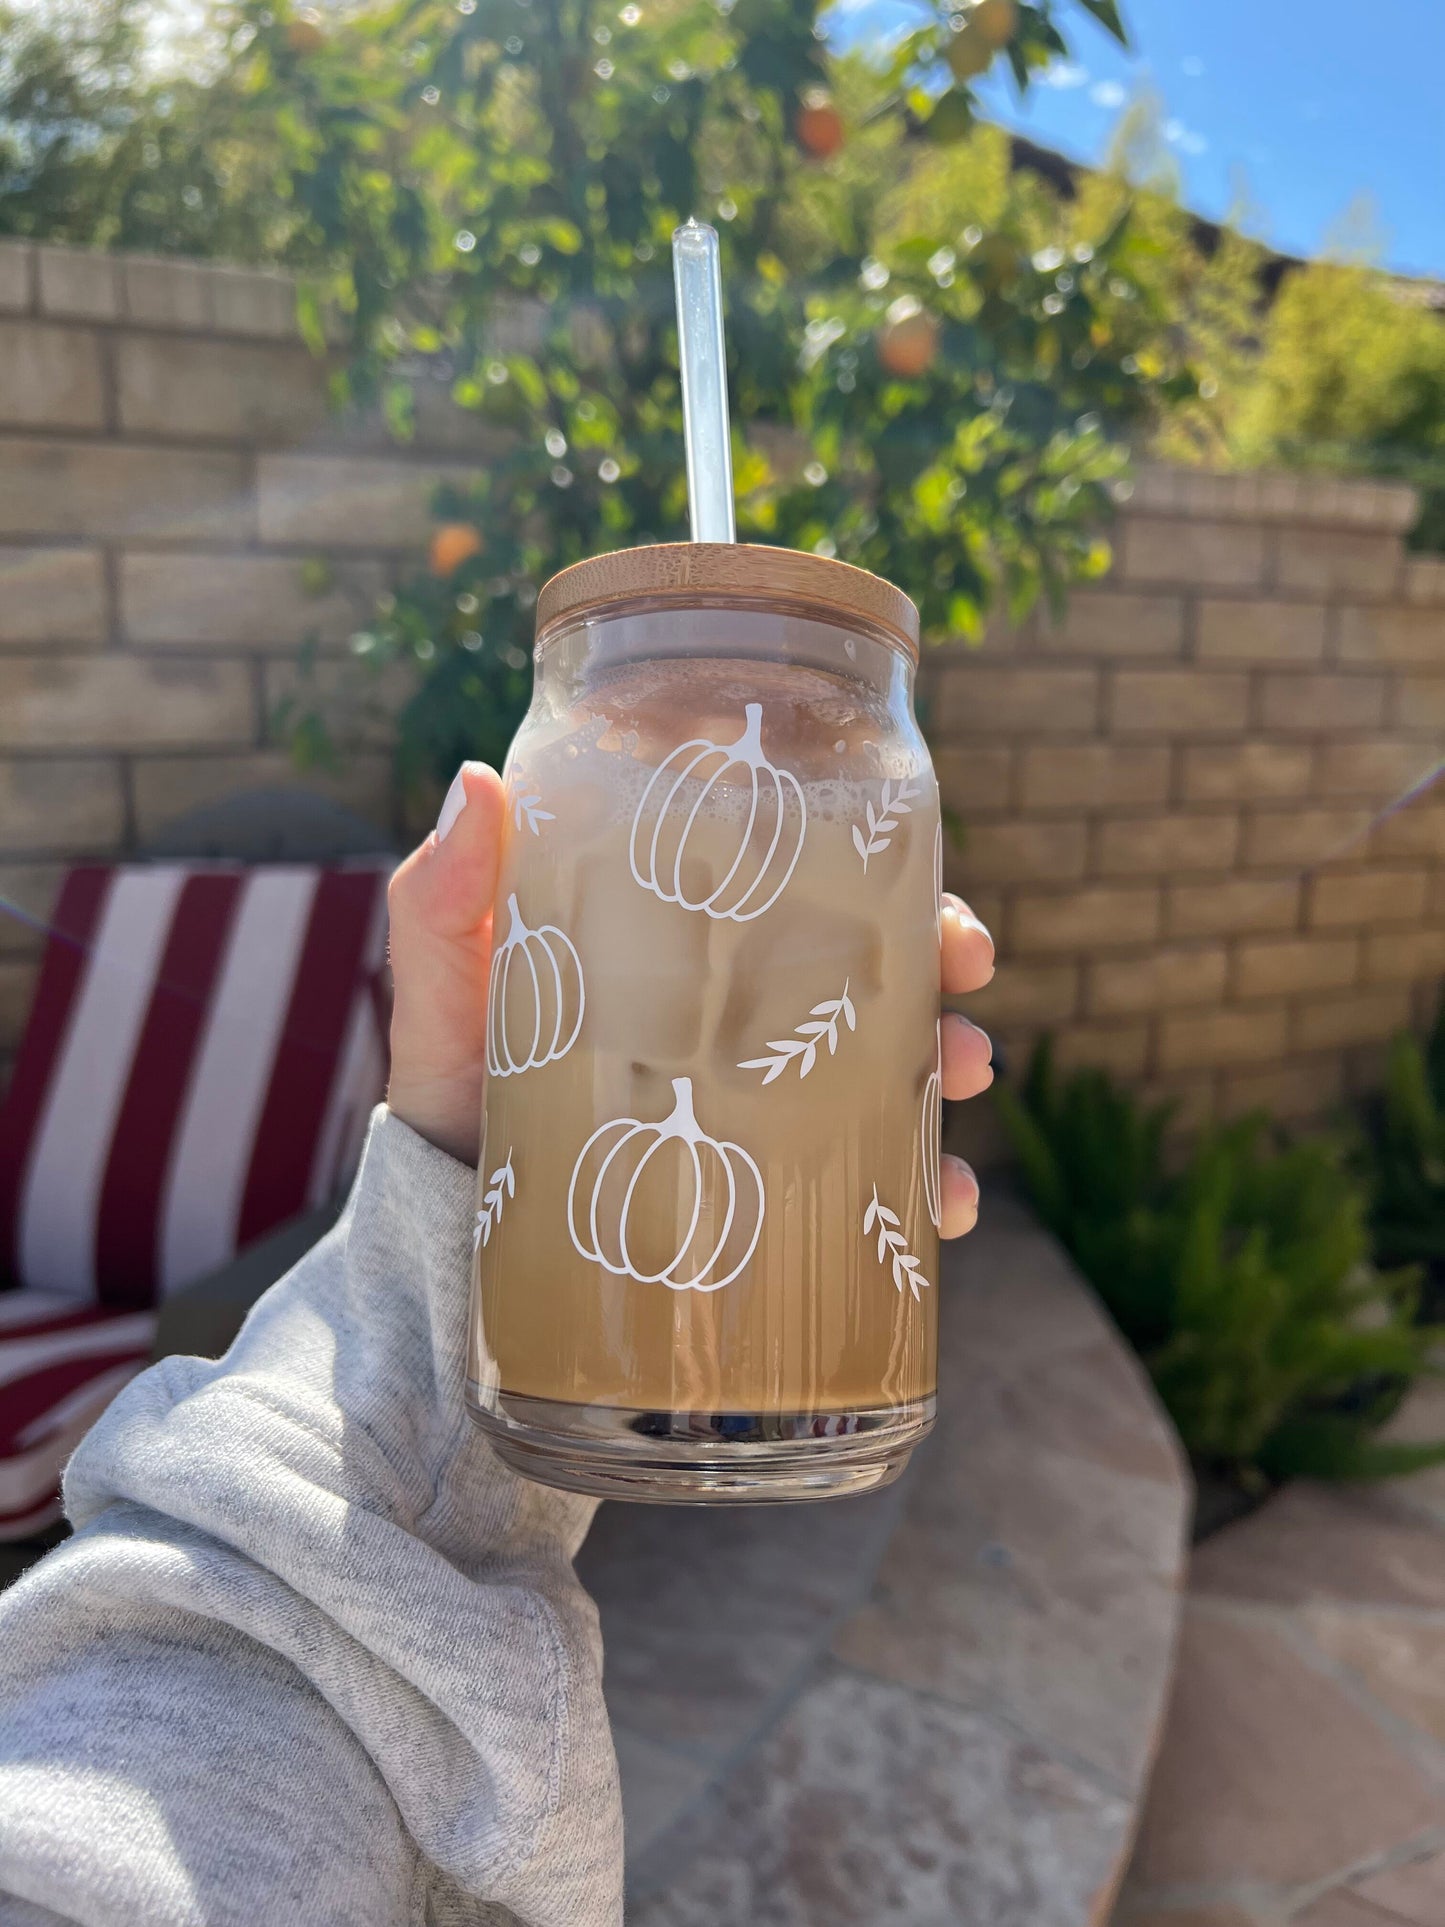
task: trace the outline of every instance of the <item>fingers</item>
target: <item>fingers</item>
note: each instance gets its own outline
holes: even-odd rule
[[[979,1095],[993,1083],[992,1046],[986,1032],[958,1013],[945,1013],[941,1026],[942,1068],[942,1094],[950,1100],[964,1100]]]
[[[971,1167],[961,1159],[950,1154],[944,1154],[940,1164],[941,1186],[941,1236],[945,1239],[957,1238],[972,1230],[977,1220],[979,1200],[979,1186]]]
[[[491,909],[497,878],[504,795],[499,776],[482,763],[463,764],[443,804],[436,828],[394,873],[389,892],[394,990],[389,1107],[422,1135],[465,1162],[476,1162],[485,1056],[485,1023]]]
[[[941,923],[942,990],[951,994],[963,994],[983,988],[994,975],[994,946],[986,927],[957,896],[947,892],[943,894]]]

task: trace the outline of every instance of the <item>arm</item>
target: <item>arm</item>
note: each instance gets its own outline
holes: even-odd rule
[[[17,1585],[0,1614],[0,1888],[69,1920],[126,1923],[412,1923],[486,1897],[532,1923],[620,1920],[620,1817],[594,1614],[570,1568],[593,1508],[507,1473],[466,1418],[461,1393],[473,1173],[380,1111],[349,1206],[337,1227],[256,1308],[226,1360],[167,1359],[120,1395],[71,1461],[65,1489],[78,1534]]]
[[[603,1926],[621,1919],[621,1817],[594,1612],[571,1572],[593,1505],[522,1481],[502,1467],[464,1413],[462,1385],[477,1130],[489,921],[501,803],[497,777],[469,767],[465,821],[453,809],[393,883],[394,1069],[390,1108],[377,1114],[352,1196],[338,1226],[256,1306],[225,1360],[167,1359],[130,1385],[82,1444],[66,1473],[67,1510],[78,1532],[0,1600],[0,1923],[64,1920],[147,1927],[345,1923],[350,1927],[491,1920],[495,1906],[528,1923]]]

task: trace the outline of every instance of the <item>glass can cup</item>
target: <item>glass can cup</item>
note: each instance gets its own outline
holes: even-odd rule
[[[535,695],[505,767],[506,816],[493,930],[467,1400],[505,1462],[542,1482],[600,1495],[672,1502],[824,1498],[881,1486],[897,1475],[934,1420],[940,1178],[939,916],[941,831],[937,783],[912,709],[918,626],[912,602],[879,578],[829,559],[759,546],[687,544],[639,548],[581,563],[552,579],[538,600]]]

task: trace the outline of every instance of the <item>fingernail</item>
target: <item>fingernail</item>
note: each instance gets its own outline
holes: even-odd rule
[[[987,927],[968,905],[951,892],[945,892],[943,898],[945,909],[955,914],[962,923],[977,930],[985,936],[992,946],[993,940]]]
[[[464,771],[459,769],[447,792],[436,824],[435,835],[438,844],[444,841],[465,808],[468,801],[463,779]]]

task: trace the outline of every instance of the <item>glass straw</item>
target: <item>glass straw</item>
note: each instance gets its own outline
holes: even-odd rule
[[[693,542],[735,542],[735,529],[718,238],[715,229],[691,219],[672,236],[691,534]]]

